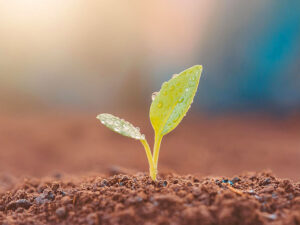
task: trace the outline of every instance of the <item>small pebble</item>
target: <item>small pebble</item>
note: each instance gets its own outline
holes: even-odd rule
[[[271,179],[269,178],[267,178],[260,182],[260,185],[265,185],[263,186],[270,184],[271,183]]]
[[[252,189],[247,192],[252,195],[255,194],[255,191]]]
[[[52,189],[55,193],[59,187],[59,184],[58,183],[54,183],[52,186]]]
[[[23,208],[27,209],[32,205],[28,200],[24,199],[20,199],[16,201],[14,201],[9,203],[6,207],[7,210],[15,210],[20,207]]]
[[[199,183],[201,181],[199,179],[195,178],[194,177],[194,181],[193,179],[194,183]]]
[[[65,207],[61,207],[57,209],[56,208],[56,212],[55,210],[57,216],[60,218],[65,218],[67,214],[66,211]]]
[[[277,215],[274,213],[275,214],[270,214],[266,217],[271,220],[276,220],[277,219]]]
[[[123,182],[125,182],[126,181],[130,179],[126,176],[124,176],[121,180]]]
[[[227,179],[223,179],[222,182],[223,183],[229,183],[232,187],[233,183],[232,181]]]
[[[168,182],[166,181],[165,182],[164,180],[163,185],[165,188],[168,184]]]
[[[24,199],[20,199],[16,201],[17,207],[21,207],[27,209],[32,205],[28,200]]]
[[[238,177],[234,177],[232,180],[233,184],[234,183],[241,181],[242,180]]]
[[[108,186],[108,181],[105,179],[103,179],[100,184],[100,187],[103,187]]]

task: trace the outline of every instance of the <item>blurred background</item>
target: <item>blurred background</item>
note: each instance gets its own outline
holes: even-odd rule
[[[13,171],[18,168],[31,174],[38,174],[34,164],[44,159],[51,166],[56,163],[58,170],[67,170],[57,162],[63,151],[70,148],[68,144],[62,148],[60,138],[66,137],[65,127],[73,136],[67,143],[83,140],[72,147],[74,152],[78,151],[78,160],[71,160],[79,171],[85,171],[81,157],[90,154],[85,166],[92,165],[100,170],[110,164],[119,164],[126,167],[145,168],[146,161],[125,163],[112,154],[116,149],[114,142],[122,142],[134,155],[139,147],[100,128],[93,117],[100,112],[110,112],[131,119],[142,126],[148,136],[152,135],[147,115],[151,100],[151,93],[158,90],[163,81],[168,80],[172,75],[196,64],[202,64],[204,69],[196,98],[188,119],[180,127],[178,133],[191,130],[195,137],[186,137],[180,146],[175,140],[181,136],[172,132],[162,152],[162,166],[192,173],[229,175],[244,170],[254,170],[270,168],[284,176],[299,178],[300,167],[297,162],[300,158],[299,118],[300,98],[300,1],[294,0],[288,2],[267,0],[242,1],[236,0],[223,1],[207,0],[128,1],[34,0],[0,1],[0,93],[1,131],[0,144],[2,161],[2,171]],[[197,153],[205,165],[195,162],[178,162],[168,150],[168,146],[191,149],[187,154],[193,159]],[[92,163],[100,147],[107,160],[101,158]],[[34,163],[23,158],[29,152],[34,152]],[[240,154],[239,162],[234,167],[231,158],[236,158]],[[254,157],[248,165],[249,155]],[[188,164],[191,168],[179,168]],[[48,174],[49,168],[40,174]],[[138,157],[145,157],[142,151]],[[76,171],[72,166],[69,171]],[[94,130],[88,133],[91,126]]]
[[[191,0],[185,1],[95,1],[47,0],[43,1],[33,0],[12,0],[0,2],[0,42],[1,108],[12,109],[27,109],[47,107],[73,108],[77,109],[119,107],[146,107],[152,92],[160,88],[161,83],[170,78],[172,74],[177,73],[195,64],[203,64],[204,72],[200,86],[199,96],[195,104],[202,110],[217,111],[253,110],[290,111],[300,107],[300,3],[296,0],[286,3],[273,0],[241,2],[237,0],[223,2],[206,0],[196,1]]]

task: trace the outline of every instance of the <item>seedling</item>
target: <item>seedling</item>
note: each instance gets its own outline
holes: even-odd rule
[[[192,103],[197,90],[202,71],[202,65],[196,65],[180,73],[175,75],[168,81],[163,83],[160,91],[152,93],[152,103],[150,109],[150,120],[155,133],[155,138],[153,150],[153,155],[144,134],[141,133],[139,128],[124,120],[110,114],[104,113],[97,116],[101,123],[113,131],[127,137],[129,137],[140,141],[144,147],[149,165],[149,170],[151,178],[155,181],[157,174],[157,170],[160,146],[163,136],[167,134],[176,128],[186,114]]]

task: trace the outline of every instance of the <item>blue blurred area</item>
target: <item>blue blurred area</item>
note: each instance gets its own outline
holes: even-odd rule
[[[201,62],[204,61],[205,69],[200,87],[198,102],[201,108],[211,111],[230,111],[266,110],[276,112],[282,112],[300,108],[300,1],[272,1],[272,4],[267,4],[257,10],[255,15],[251,15],[248,21],[235,28],[229,35],[224,37],[225,40],[222,49],[218,49],[219,55],[213,60],[206,61],[206,57],[201,57]]]

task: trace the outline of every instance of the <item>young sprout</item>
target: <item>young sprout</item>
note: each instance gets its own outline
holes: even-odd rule
[[[149,170],[152,180],[156,181],[158,161],[160,146],[163,136],[167,134],[176,128],[186,114],[192,103],[197,90],[202,71],[202,65],[196,65],[178,74],[174,75],[169,81],[163,83],[159,92],[154,92],[152,95],[152,103],[150,109],[150,120],[155,133],[155,138],[153,150],[153,155],[144,134],[141,133],[139,128],[134,126],[130,123],[113,115],[104,113],[97,116],[101,123],[113,131],[120,134],[140,141],[144,146],[149,165]]]

